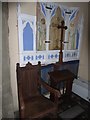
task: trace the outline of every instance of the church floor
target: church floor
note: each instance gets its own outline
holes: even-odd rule
[[[68,120],[72,120],[70,119],[75,120],[80,119],[84,120],[88,120],[89,105],[89,102],[86,101],[80,97],[73,93],[72,94],[72,101],[71,99],[70,103],[65,102],[67,101],[61,103],[59,106],[59,115],[58,113],[59,118],[58,119],[62,118],[61,119],[61,120],[65,120],[65,118],[68,118]]]
[[[89,111],[90,108],[89,107],[90,103],[81,98],[73,93],[72,94],[72,101],[71,99],[70,103],[68,103],[65,101],[61,102],[58,107],[58,114],[57,112],[58,116],[57,120],[67,120],[68,117],[68,120],[78,120],[76,119],[85,120],[89,120],[88,117],[88,113],[90,110]],[[18,112],[15,113],[15,118],[18,118]],[[44,118],[47,119],[48,119],[48,117]]]

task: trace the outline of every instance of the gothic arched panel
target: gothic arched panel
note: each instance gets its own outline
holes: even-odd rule
[[[27,23],[24,29],[23,30],[23,49],[24,51],[28,51],[33,50],[33,31],[29,23],[27,21]]]

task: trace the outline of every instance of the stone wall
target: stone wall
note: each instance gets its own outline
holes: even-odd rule
[[[2,3],[2,114],[3,118],[14,118],[13,107],[12,93],[11,90],[10,75],[10,69],[9,54],[9,45],[8,41],[9,43],[8,37],[9,33],[8,24],[8,3]]]
[[[2,3],[0,1],[0,120],[2,117]]]

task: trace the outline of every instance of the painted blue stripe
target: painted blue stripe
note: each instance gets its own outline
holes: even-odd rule
[[[77,29],[77,33],[76,42],[76,49],[78,49],[79,39],[79,31]]]
[[[77,10],[75,11],[71,14],[70,21],[73,20],[74,16],[75,17]]]
[[[55,14],[56,8],[54,8],[54,10],[52,12],[51,16],[52,18]]]
[[[41,2],[41,8],[43,9],[41,9],[44,15],[46,16],[46,14],[45,9],[43,4]]]

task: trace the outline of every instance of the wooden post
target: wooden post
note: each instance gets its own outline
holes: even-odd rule
[[[61,21],[61,27],[59,24],[58,29],[61,29],[61,38],[60,42],[61,40],[60,44],[61,42],[60,46],[59,59],[60,64],[62,64],[63,60],[63,55],[62,48],[63,36],[63,31],[67,29],[67,26],[64,26],[65,22],[64,24],[64,21]]]

